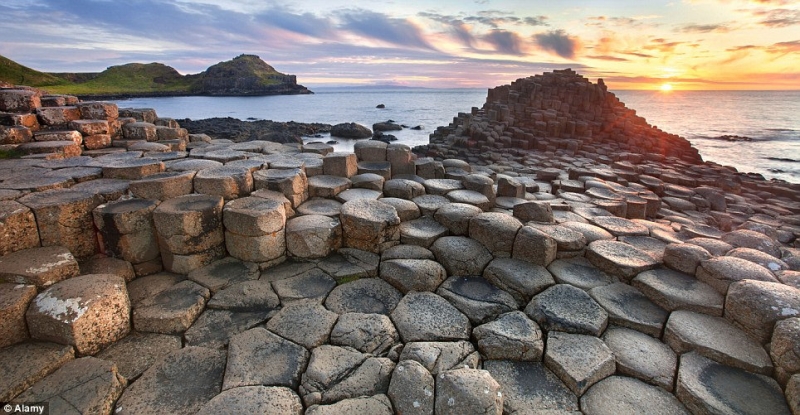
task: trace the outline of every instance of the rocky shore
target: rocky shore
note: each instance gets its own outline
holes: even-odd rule
[[[341,153],[324,143],[235,142],[188,130],[151,110],[133,110],[20,88],[0,89],[0,149],[25,156],[0,163],[0,402],[50,402],[50,413],[486,414],[519,413],[652,414],[799,414],[800,408],[800,193],[795,186],[740,174],[731,168],[703,162],[687,141],[649,126],[600,86],[565,71],[525,79],[490,91],[486,105],[437,130],[430,145],[412,152],[406,145],[368,140],[357,143],[354,153]]]

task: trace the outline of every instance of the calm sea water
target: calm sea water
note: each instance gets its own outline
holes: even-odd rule
[[[800,91],[675,91],[668,93],[641,91],[615,91],[616,95],[650,123],[668,132],[686,137],[697,147],[704,159],[736,167],[739,171],[760,173],[767,177],[800,183]],[[469,112],[473,106],[482,107],[486,97],[486,89],[405,89],[317,88],[314,95],[251,97],[184,97],[144,98],[116,101],[120,107],[153,108],[163,117],[200,119],[215,117],[231,117],[241,119],[267,119],[275,121],[316,122],[334,124],[345,122],[356,122],[370,127],[373,123],[390,119],[409,127],[422,126],[420,131],[408,129],[392,132],[403,143],[413,146],[428,143],[428,136],[439,126],[449,124],[459,112]],[[713,138],[725,135],[750,136],[750,142],[729,142]],[[351,151],[354,141],[338,139],[337,150]],[[375,108],[379,104],[385,104],[385,109]]]

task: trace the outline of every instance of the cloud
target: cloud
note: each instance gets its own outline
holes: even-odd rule
[[[766,10],[761,9],[752,11],[753,15],[761,19],[759,23],[764,26],[776,28],[792,26],[795,25],[800,24],[800,10],[781,8]]]
[[[709,33],[713,32],[718,33],[726,33],[731,31],[730,27],[726,24],[719,23],[721,24],[688,24],[683,26],[678,29],[678,31],[686,33]]]
[[[590,55],[585,57],[592,59],[609,61],[618,62],[625,62],[629,61],[629,59],[618,57],[607,55]]]
[[[523,39],[516,33],[498,29],[496,29],[485,35],[482,39],[493,46],[497,52],[512,55],[520,55],[524,54],[523,49]]]
[[[319,17],[311,13],[293,13],[285,9],[279,8],[273,8],[256,16],[256,20],[261,23],[267,24],[281,29],[300,34],[322,39],[332,40],[339,37],[332,22],[328,19]]]
[[[433,50],[434,48],[425,38],[420,28],[415,25],[406,19],[394,18],[390,17],[385,14],[366,10],[352,10],[339,13],[339,17],[342,22],[342,28],[357,34],[401,46],[429,49]]]
[[[578,40],[567,35],[563,29],[560,29],[534,35],[534,42],[541,48],[547,51],[552,52],[564,58],[573,59],[579,46]]]
[[[800,40],[796,40],[794,41],[778,42],[766,48],[765,50],[770,53],[777,54],[781,54],[800,53]]]

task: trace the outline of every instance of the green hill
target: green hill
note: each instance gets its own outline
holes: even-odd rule
[[[25,85],[37,87],[42,87],[69,84],[69,81],[50,74],[37,71],[19,64],[5,57],[0,56],[0,80],[15,85]]]
[[[42,73],[18,64],[0,55],[0,82],[7,82],[11,84],[32,86],[43,89],[50,93],[75,95],[81,97],[163,96],[178,95],[252,95],[307,94],[311,92],[301,85],[297,85],[295,76],[282,74],[255,55],[241,55],[233,59],[211,66],[204,72],[193,75],[181,75],[172,67],[159,63],[133,63],[110,67],[99,73]]]

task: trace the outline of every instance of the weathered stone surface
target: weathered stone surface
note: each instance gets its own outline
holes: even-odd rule
[[[670,269],[660,268],[641,273],[632,280],[631,285],[638,289],[652,301],[667,311],[682,310],[688,310],[718,316],[722,316],[724,297],[709,285],[699,281],[693,277]]]
[[[322,403],[331,403],[344,399],[362,396],[369,396],[387,392],[394,363],[386,358],[377,358],[366,355],[337,346],[325,345],[313,349],[308,367],[303,375],[299,391],[306,406]]]
[[[617,241],[597,241],[589,243],[586,253],[586,258],[597,267],[609,274],[619,277],[625,281],[629,281],[636,275],[642,272],[656,267],[661,262],[656,260],[643,251],[625,243]]]
[[[417,197],[425,194],[425,187],[420,183],[406,179],[391,179],[384,182],[383,192],[386,197],[391,197],[409,200],[411,200]]]
[[[534,297],[524,310],[526,314],[548,331],[552,330],[578,334],[587,334],[598,336],[604,331],[608,323],[608,313],[584,291],[568,284],[557,284],[547,289]]]
[[[438,263],[429,259],[388,259],[382,261],[380,265],[380,278],[386,281],[401,292],[405,294],[411,291],[435,291],[446,278],[446,270]]]
[[[325,302],[325,306],[330,310],[339,314],[356,312],[357,313],[366,313],[389,314],[396,306],[402,297],[402,294],[386,282],[377,278],[364,278],[354,281],[339,285],[330,292]]]
[[[545,366],[555,373],[573,393],[579,396],[595,383],[615,373],[615,362],[613,353],[601,340],[595,337],[579,334],[571,334],[553,331],[548,333],[547,344],[547,349],[544,360]]]
[[[131,303],[134,309],[142,301],[159,293],[179,282],[185,280],[185,276],[163,272],[138,278],[128,283],[128,292]]]
[[[230,413],[276,415],[301,415],[303,411],[302,404],[298,395],[290,389],[285,387],[253,386],[247,386],[223,391],[201,407],[197,415],[212,415],[224,413]]]
[[[800,413],[800,373],[791,377],[786,387],[785,391],[785,395],[788,402],[793,415],[794,414]]]
[[[583,413],[593,415],[627,415],[644,414],[665,415],[690,414],[676,397],[659,388],[651,386],[632,378],[621,376],[611,376],[599,382],[587,391],[581,399],[581,408]]]
[[[473,331],[473,335],[477,342],[479,351],[488,360],[539,361],[541,361],[544,350],[544,345],[542,332],[537,324],[520,311],[513,311],[499,316],[496,320],[490,322],[477,327]]]
[[[309,197],[332,198],[334,197],[339,193],[350,188],[351,186],[351,182],[348,178],[336,176],[324,175],[319,175],[308,178],[308,187]]]
[[[778,282],[774,275],[768,269],[749,261],[740,258],[724,256],[701,261],[701,265],[697,269],[696,275],[697,279],[709,285],[723,295],[727,293],[730,285],[738,281],[751,280],[769,282]]]
[[[681,356],[676,389],[676,395],[689,411],[696,414],[726,414],[730,413],[745,414],[776,414],[789,415],[789,409],[780,387],[775,380],[765,376],[747,372],[743,370],[720,364],[692,352]]]
[[[435,406],[437,414],[462,414],[466,413],[481,414],[501,414],[503,410],[503,397],[500,384],[496,382],[488,371],[473,369],[457,369],[441,373],[436,381],[436,389]]]
[[[103,201],[99,195],[83,191],[78,191],[71,189],[56,189],[29,194],[17,200],[32,209],[35,215],[42,246],[63,246],[69,249],[71,253],[77,257],[85,257],[95,253],[97,243],[94,232],[91,211]]]
[[[214,262],[208,265],[190,272],[187,277],[191,280],[209,289],[212,295],[218,291],[236,283],[255,280],[259,278],[259,272],[258,268],[255,264],[240,261],[237,259],[228,257]]]
[[[40,243],[38,230],[34,214],[29,208],[13,200],[2,200],[0,203],[0,257],[10,253],[25,249],[37,247]]]
[[[567,221],[559,224],[572,230],[579,232],[584,235],[585,239],[589,243],[602,240],[609,240],[614,239],[613,235],[607,231],[595,225],[573,221]]]
[[[578,399],[556,376],[541,363],[491,360],[484,363],[484,367],[500,385],[504,400],[504,413],[514,414],[559,413],[570,414],[579,413]]]
[[[580,251],[584,249],[587,244],[587,240],[583,234],[579,232],[560,225],[529,224],[529,225],[545,233],[556,241],[558,251]]]
[[[790,265],[780,259],[766,253],[750,248],[743,248],[739,247],[730,251],[725,255],[744,259],[750,261],[768,269],[774,273],[777,272],[790,269]]]
[[[280,300],[268,281],[258,280],[234,283],[218,291],[208,303],[208,308],[236,311],[247,311],[270,310],[276,309],[280,304]]]
[[[194,171],[167,171],[169,172],[158,173],[147,176],[141,179],[132,181],[130,184],[131,193],[138,198],[160,200],[162,201],[192,193],[193,187]]]
[[[513,209],[514,216],[523,222],[527,222],[531,221],[543,223],[555,223],[553,216],[553,210],[549,202],[530,201],[528,202],[515,205]]]
[[[26,314],[26,318],[31,337],[38,339],[74,345],[78,353],[86,355],[94,353],[125,336],[130,330],[130,303],[124,281],[121,277],[105,274],[91,274],[70,279],[56,284],[39,294],[33,301]]]
[[[392,405],[388,397],[383,394],[379,394],[372,396],[363,396],[354,398],[344,399],[336,403],[328,405],[313,405],[308,408],[306,414],[311,415],[336,415],[359,414],[371,414],[382,415],[393,414]]]
[[[296,208],[304,202],[308,197],[308,191],[307,176],[303,170],[299,168],[291,169],[275,169],[259,170],[253,173],[254,189],[265,189],[277,192],[283,194],[291,203],[292,207]]]
[[[221,349],[227,346],[231,337],[266,321],[273,312],[270,310],[263,310],[240,312],[225,310],[206,309],[197,319],[191,327],[184,334],[186,344],[190,346],[200,346],[210,348]]]
[[[0,366],[3,370],[3,375],[0,379],[0,400],[7,402],[27,389],[32,385],[74,358],[74,351],[72,347],[53,343],[35,342],[25,342],[3,348],[0,354]]]
[[[301,272],[294,276],[274,281],[272,284],[281,301],[284,306],[292,302],[300,300],[309,299],[314,300],[321,303],[327,296],[337,285],[336,281],[329,275],[320,269],[313,268],[309,270]],[[297,266],[289,262],[288,266]],[[265,278],[262,273],[262,280]],[[269,273],[269,270],[264,272]]]
[[[666,245],[663,259],[664,265],[677,271],[685,273],[693,276],[701,262],[711,258],[711,254],[705,249],[697,245],[687,243],[683,244],[673,244]]]
[[[175,284],[153,296],[142,300],[134,307],[133,316],[133,325],[136,330],[142,332],[150,332],[170,334],[185,332],[201,313],[210,294],[209,290],[191,281],[186,280]]]
[[[338,314],[329,311],[319,304],[307,301],[287,305],[268,321],[266,325],[267,329],[280,336],[303,346],[310,350],[329,342],[330,334],[338,318]]]
[[[609,275],[597,268],[593,264],[583,257],[575,257],[577,258],[559,259],[551,263],[547,268],[552,274],[556,282],[565,284],[569,284],[585,290],[618,282],[617,278]]]
[[[617,371],[620,375],[630,376],[660,387],[670,392],[673,391],[674,378],[677,367],[677,355],[669,346],[650,336],[635,330],[619,327],[612,327],[607,330],[603,336],[603,340],[615,355]]]
[[[256,327],[233,336],[229,343],[227,364],[222,389],[227,390],[245,386],[282,386],[296,388],[300,383],[300,379],[311,355],[304,347],[276,335],[261,327]]]
[[[193,185],[196,193],[222,196],[226,200],[230,200],[249,195],[254,186],[252,174],[248,168],[231,166],[227,166],[209,168],[198,171],[193,180]]]
[[[445,342],[410,342],[405,345],[399,358],[400,361],[412,360],[419,363],[434,376],[449,370],[466,367],[475,368],[479,367],[481,358],[471,342],[463,341]]]
[[[484,245],[473,239],[460,236],[448,236],[437,239],[431,247],[431,251],[435,254],[438,262],[444,266],[450,276],[459,276],[482,275],[484,269],[489,262],[493,259],[492,255]]]
[[[777,241],[762,233],[746,229],[741,229],[722,235],[721,240],[737,248],[739,247],[750,248],[769,254],[776,258],[780,258],[780,248],[781,244]]]
[[[189,346],[174,352],[145,371],[139,379],[126,389],[116,404],[115,414],[170,413],[186,414],[195,413],[205,404],[221,392],[226,360],[225,352],[206,348]]]
[[[339,218],[340,215],[342,203],[332,199],[312,198],[297,207],[297,212],[301,215],[319,215]]]
[[[405,295],[391,314],[392,319],[404,342],[423,341],[444,341],[464,339],[469,339],[472,328],[468,318],[446,300],[436,294],[425,292],[411,292]]]
[[[424,216],[421,218],[400,223],[401,243],[405,244],[421,246],[427,248],[429,248],[435,240],[449,233],[448,229],[437,222],[431,216]]]
[[[469,234],[469,225],[471,218],[481,213],[481,208],[472,205],[461,203],[451,203],[438,209],[434,215],[434,219],[441,224],[448,228],[450,234],[457,236],[465,236]]]
[[[127,383],[126,379],[119,374],[116,367],[113,363],[92,357],[85,357],[68,362],[58,370],[36,383],[23,393],[17,396],[12,402],[30,404],[36,402],[48,402],[50,413],[69,414],[82,414],[86,413],[111,414],[116,400],[121,394]]]
[[[637,330],[655,337],[660,337],[664,325],[669,315],[666,311],[652,302],[637,289],[621,282],[609,285],[598,287],[589,290],[589,295],[609,313],[609,323]]]
[[[360,199],[344,203],[341,210],[341,218],[343,234],[343,242],[344,246],[355,248],[375,253],[379,253],[392,246],[399,244],[400,240],[400,220],[394,207],[378,201]]]
[[[323,159],[323,170],[325,175],[339,176],[340,177],[349,178],[355,175],[358,169],[357,164],[357,157],[354,153],[340,152],[333,152],[326,155]]]
[[[665,328],[664,341],[678,353],[684,353],[692,351],[723,364],[744,369],[751,372],[767,375],[771,375],[773,367],[769,355],[759,344],[751,339],[742,331],[723,318],[687,311],[680,310],[672,312]]]
[[[743,330],[750,336],[762,344],[766,344],[770,340],[775,323],[787,318],[800,316],[800,289],[777,283],[748,280],[744,280],[731,284],[725,303],[725,317]]]
[[[163,162],[152,158],[129,158],[116,160],[103,166],[103,178],[110,179],[137,180],[145,178],[147,176],[162,172],[166,169]]]
[[[502,213],[492,212],[484,212],[475,216],[470,219],[469,230],[469,237],[483,244],[495,257],[510,257],[517,233],[522,226],[521,222],[513,217]]]
[[[394,259],[422,259],[435,260],[435,256],[429,249],[413,245],[405,245],[401,244],[392,247],[388,249],[381,254],[381,261],[386,261]]]
[[[434,399],[435,386],[434,379],[430,372],[419,363],[413,360],[401,360],[396,366],[392,375],[387,395],[391,400],[395,413],[411,413],[423,415],[433,415],[435,398]]]
[[[465,277],[454,277],[447,278],[437,289],[436,293],[447,300],[468,317],[473,324],[480,324],[485,323],[503,313],[509,312],[517,308],[516,302],[510,294],[497,288],[484,278],[476,276]]]
[[[126,379],[131,380],[138,378],[143,372],[169,354],[182,348],[182,340],[179,336],[161,334],[132,332],[132,333],[97,354],[95,357],[112,362],[116,365],[120,375]]]
[[[152,212],[156,209],[158,202],[154,200],[132,199],[126,199],[99,205],[93,211],[94,224],[100,232],[100,239],[106,253],[125,260],[131,263],[141,263],[156,259],[160,254],[156,240],[155,231],[152,219]]]
[[[509,258],[496,258],[484,270],[482,276],[487,280],[500,289],[510,293],[520,307],[527,305],[531,298],[545,289],[555,284],[553,277],[544,267],[524,260]]]
[[[219,196],[192,194],[168,200],[160,204],[153,212],[153,219],[157,232],[162,255],[166,258],[167,254],[188,255],[202,252],[221,245],[224,241],[222,222],[223,199]],[[167,269],[177,273],[187,273],[192,270],[184,272],[166,267]]]
[[[775,327],[770,345],[770,355],[775,365],[775,372],[776,378],[782,385],[786,385],[790,377],[797,373],[800,373],[800,318],[795,317],[778,322]]]
[[[546,266],[556,259],[557,251],[557,244],[556,240],[546,233],[538,229],[528,226],[524,226],[519,231],[516,236],[513,246],[513,258],[524,260],[540,266]]]
[[[461,181],[453,179],[428,179],[423,182],[423,184],[428,194],[444,196],[451,191],[456,190],[463,189],[464,187]]]
[[[330,335],[330,344],[351,347],[363,353],[367,353],[376,356],[383,356],[394,346],[399,343],[400,337],[388,316],[381,314],[353,313],[348,312],[340,316]]]
[[[454,203],[458,203],[476,206],[477,207],[484,211],[488,211],[493,207],[494,203],[485,195],[473,190],[465,190],[454,190],[447,193],[446,197]]]
[[[227,231],[244,236],[254,237],[272,234],[284,228],[286,220],[286,213],[283,204],[273,200],[257,197],[245,197],[225,203],[223,214],[223,222]]]
[[[23,341],[29,337],[25,316],[26,311],[30,303],[37,294],[36,287],[32,285],[0,283],[0,348],[5,347]]]

